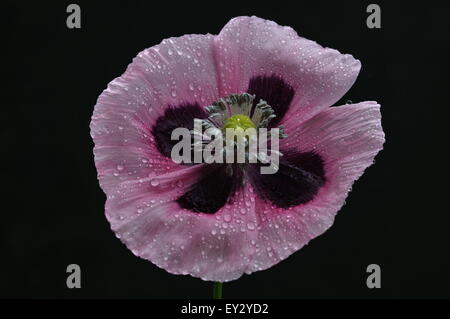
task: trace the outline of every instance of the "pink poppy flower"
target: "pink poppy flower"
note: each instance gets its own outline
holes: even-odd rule
[[[168,39],[139,53],[122,76],[113,80],[99,97],[92,117],[91,134],[95,144],[94,153],[99,182],[107,197],[105,208],[107,218],[115,234],[135,254],[174,274],[187,274],[207,280],[224,282],[236,279],[242,275],[269,268],[300,249],[312,239],[326,231],[332,224],[336,214],[343,205],[353,183],[373,161],[384,142],[379,104],[371,101],[330,107],[343,96],[355,81],[360,69],[360,62],[352,57],[298,36],[294,30],[256,17],[239,17],[231,20],[218,35],[189,35]],[[280,140],[281,157],[277,174],[260,175],[259,164],[245,164],[238,167],[231,164],[207,164],[187,165],[175,163],[170,156],[175,141],[171,140],[171,132],[178,127],[193,128],[194,118],[205,119],[212,114],[222,116],[224,121],[241,110],[257,126],[275,127],[283,125],[287,138]],[[219,109],[220,99],[230,100],[232,94],[247,100],[234,106],[239,110],[234,112]],[[266,114],[256,104],[261,100],[267,102]]]

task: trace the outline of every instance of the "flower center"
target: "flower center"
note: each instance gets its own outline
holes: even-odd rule
[[[227,128],[238,129],[238,128],[244,130],[244,131],[249,128],[256,128],[256,126],[253,122],[248,116],[241,114],[236,114],[226,119],[223,128],[225,131]]]
[[[278,157],[282,155],[278,149],[278,140],[287,137],[281,124],[278,128],[269,128],[269,121],[275,117],[274,110],[264,100],[254,103],[255,96],[247,93],[233,94],[220,99],[205,107],[206,112],[210,115],[205,119],[193,119],[196,123],[190,133],[195,137],[190,150],[206,156],[205,163],[223,163],[224,158],[226,163],[271,163],[268,168],[272,167],[271,159],[275,158],[278,162]]]
[[[240,114],[236,114],[226,119],[222,128],[222,133],[225,135],[227,143],[231,142],[236,140],[238,143],[242,143],[247,144],[250,138],[257,134],[256,131],[256,126],[250,118],[246,115]]]

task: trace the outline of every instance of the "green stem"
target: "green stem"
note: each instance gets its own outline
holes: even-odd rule
[[[222,283],[220,282],[214,282],[213,289],[213,299],[222,299]]]

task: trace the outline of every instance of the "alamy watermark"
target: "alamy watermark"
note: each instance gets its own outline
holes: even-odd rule
[[[68,275],[66,281],[66,286],[70,289],[77,288],[81,288],[81,269],[79,265],[77,264],[69,264],[66,269],[66,272],[69,273],[69,277]]]
[[[195,119],[193,131],[182,127],[172,130],[171,139],[179,141],[172,147],[171,154],[171,159],[176,163],[236,163],[240,164],[245,163],[256,163],[267,164],[260,167],[261,174],[273,174],[277,172],[279,167],[279,158],[281,154],[279,151],[279,144],[280,128],[273,128],[269,130],[266,128],[227,128],[223,130],[215,127],[210,127],[203,131],[202,120]]]
[[[377,29],[381,28],[381,9],[379,5],[377,4],[369,4],[366,9],[366,12],[371,14],[367,17],[366,22],[366,24],[368,28],[372,29],[376,28]]]
[[[79,5],[77,4],[69,4],[66,9],[66,13],[70,13],[67,18],[66,20],[66,24],[67,28],[72,29],[77,28],[77,29],[81,28],[81,9]]]
[[[368,265],[366,270],[370,275],[367,277],[366,284],[369,289],[377,288],[381,288],[381,267],[377,264],[371,264],[369,265]]]

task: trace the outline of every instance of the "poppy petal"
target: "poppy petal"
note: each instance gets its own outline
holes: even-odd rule
[[[166,109],[164,114],[158,118],[152,130],[153,135],[157,146],[163,156],[170,157],[173,146],[178,143],[178,140],[172,140],[171,135],[173,131],[178,128],[186,128],[190,130],[194,129],[194,118],[203,119],[208,118],[208,115],[204,109],[197,104],[184,104],[176,107],[170,107]]]
[[[249,272],[268,268],[287,257],[304,246],[312,239],[322,234],[332,225],[336,214],[343,205],[352,185],[363,173],[366,168],[372,164],[375,156],[382,148],[384,141],[384,135],[381,125],[381,117],[379,106],[376,102],[363,102],[356,104],[330,108],[298,126],[297,130],[292,132],[288,139],[281,141],[280,148],[310,151],[320,155],[324,162],[324,169],[326,181],[312,201],[287,209],[276,207],[266,200],[256,197],[256,210],[259,214],[259,229],[257,241],[261,250],[261,254],[254,254],[252,261],[249,266]]]
[[[355,81],[360,69],[360,62],[347,54],[341,54],[336,50],[322,47],[315,42],[298,36],[292,28],[280,26],[274,22],[255,17],[237,17],[227,23],[215,40],[215,52],[218,61],[219,87],[221,96],[239,92],[245,92],[249,88],[251,80],[256,77],[277,77],[294,89],[295,94],[284,119],[293,118],[306,120],[324,109],[332,105],[345,94]]]
[[[215,213],[226,204],[226,203],[241,186],[242,182],[242,173],[240,168],[236,165],[232,165],[210,164],[212,165],[205,166],[199,181],[194,184],[189,190],[177,199],[177,201],[181,207],[190,210],[194,212],[211,214]]]
[[[254,104],[254,108],[261,99],[267,102],[271,106],[275,113],[276,117],[271,120],[269,124],[271,126],[276,126],[281,121],[288,110],[295,93],[294,89],[291,86],[284,82],[282,78],[274,75],[270,76],[256,76],[250,79],[248,90],[247,92],[255,95]]]
[[[314,199],[318,192],[325,182],[325,177],[324,164],[322,158],[317,154],[313,152],[288,151],[282,150],[283,155],[280,159],[279,167],[277,172],[273,174],[260,174],[261,165],[257,164],[250,164],[246,171],[251,181],[259,196],[279,208],[287,208],[307,203]]]
[[[169,108],[179,109],[185,107],[181,114],[191,113],[197,115],[198,105],[208,104],[218,99],[218,93],[215,64],[213,54],[213,35],[187,35],[182,37],[167,39],[160,44],[140,52],[123,75],[113,80],[98,98],[90,124],[91,134],[95,144],[94,151],[98,176],[102,188],[108,196],[114,194],[118,186],[125,181],[143,180],[180,169],[182,166],[173,162],[167,155],[167,138],[162,137],[163,131],[169,134],[167,128],[160,125],[157,136],[153,135],[153,129],[161,117],[170,118],[176,122],[181,118],[172,110],[168,111]],[[176,124],[185,124],[189,120],[185,119]]]
[[[105,205],[107,218],[113,227],[118,227],[129,222],[143,214],[151,208],[160,204],[173,201],[186,192],[197,180],[202,171],[202,166],[178,166],[179,169],[136,180],[123,180],[120,184],[112,183],[115,186],[107,194],[107,200]],[[102,185],[103,188],[109,189],[108,185]]]
[[[145,259],[173,274],[188,274],[206,280],[223,282],[237,279],[247,271],[251,257],[255,252],[256,226],[257,220],[255,216],[253,193],[248,183],[223,207],[216,214],[199,214],[183,208],[175,201],[165,200],[143,207],[142,212],[129,219],[110,219],[112,229],[120,239],[135,255]],[[131,212],[135,211],[136,203],[131,203],[122,198],[117,197],[110,200],[111,205],[107,205],[107,215],[122,213],[132,206]],[[198,169],[198,166],[184,167],[188,169]],[[173,195],[179,192],[168,189]]]

